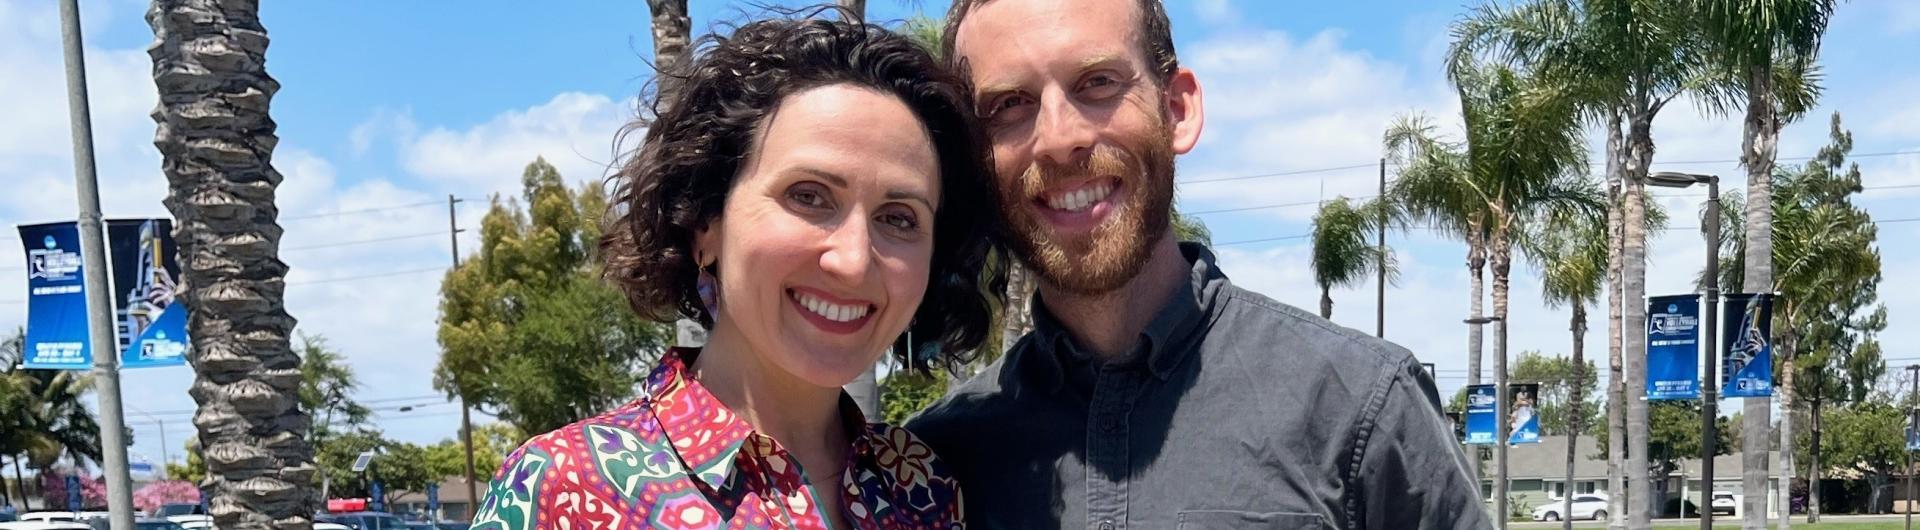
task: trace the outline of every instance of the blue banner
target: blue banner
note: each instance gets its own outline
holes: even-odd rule
[[[1909,420],[1906,432],[1906,449],[1909,451],[1920,451],[1920,412],[1913,412],[1909,414]]]
[[[83,265],[77,226],[73,223],[53,223],[18,227],[27,261],[28,281],[28,318],[22,364],[25,368],[82,370],[91,368],[92,358],[89,346],[87,308],[82,271]]]
[[[1773,342],[1771,338],[1772,294],[1726,294],[1725,312],[1727,321],[1738,325],[1725,326],[1722,334],[1724,375],[1723,385],[1725,397],[1771,397],[1773,388],[1772,359]]]
[[[376,480],[371,483],[370,490],[369,511],[378,512],[385,512],[384,495],[384,490],[380,481]]]
[[[77,476],[69,475],[65,477],[65,485],[67,492],[69,511],[76,512],[83,510],[83,491],[80,479]]]
[[[117,334],[123,368],[185,365],[186,345],[186,306],[178,302],[180,275],[169,221],[160,219],[116,220],[107,222],[109,253],[112,258],[112,276]]]
[[[1466,432],[1465,444],[1495,444],[1497,423],[1496,400],[1496,393],[1494,385],[1472,385],[1467,388]]]
[[[436,520],[439,520],[439,509],[440,505],[439,496],[439,484],[429,484],[426,491],[427,505],[427,511],[430,517]]]
[[[1512,412],[1508,416],[1510,434],[1508,444],[1528,444],[1540,442],[1540,432],[1538,408],[1539,384],[1509,384],[1509,403]]]
[[[1647,400],[1691,400],[1700,398],[1699,372],[1700,344],[1699,294],[1651,297],[1648,301],[1647,312],[1646,386]]]

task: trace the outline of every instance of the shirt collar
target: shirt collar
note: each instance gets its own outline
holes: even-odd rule
[[[1183,256],[1191,265],[1187,283],[1183,282],[1140,334],[1140,341],[1122,365],[1144,362],[1145,367],[1157,378],[1165,380],[1195,347],[1197,338],[1218,316],[1217,298],[1228,283],[1225,274],[1215,265],[1216,257],[1202,244],[1183,241],[1179,246]],[[1045,379],[1057,387],[1064,382],[1066,368],[1074,363],[1072,359],[1085,357],[1067,329],[1045,306],[1037,293],[1030,304],[1034,325],[1030,346],[1038,356],[1034,361],[1039,369],[1048,374]]]
[[[699,349],[674,347],[668,350],[645,382],[646,399],[665,436],[692,476],[714,490],[722,489],[735,468],[735,459],[744,452],[762,458],[787,452],[775,440],[755,430],[690,375],[688,369],[700,353]],[[867,444],[861,443],[867,430],[864,417],[851,397],[842,391],[838,400],[846,436],[855,445],[850,455],[855,457],[866,456]]]

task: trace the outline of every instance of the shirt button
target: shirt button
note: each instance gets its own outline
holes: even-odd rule
[[[1110,520],[1103,520],[1099,526],[1100,530],[1114,530],[1116,525]]]

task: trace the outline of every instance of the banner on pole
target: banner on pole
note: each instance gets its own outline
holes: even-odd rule
[[[1909,415],[1909,420],[1906,432],[1906,449],[1909,451],[1920,451],[1920,411],[1911,411]]]
[[[184,365],[186,350],[186,306],[177,302],[180,273],[176,260],[177,250],[171,236],[171,223],[165,219],[109,220],[107,227],[112,276],[118,344],[123,368]]]
[[[1721,313],[1738,325],[1725,326],[1721,343],[1725,345],[1722,357],[1725,374],[1723,383],[1725,397],[1770,397],[1773,389],[1772,358],[1773,343],[1771,339],[1772,294],[1739,293],[1726,295],[1725,310]]]
[[[1509,404],[1512,412],[1508,415],[1510,434],[1508,444],[1528,444],[1540,442],[1540,430],[1538,408],[1539,384],[1509,384]]]
[[[1495,385],[1471,385],[1467,387],[1466,434],[1465,444],[1494,444],[1496,439],[1497,414]]]
[[[74,223],[52,223],[18,227],[27,262],[28,282],[28,319],[21,364],[26,368],[80,370],[91,369],[92,353],[89,348],[87,311],[78,228]]]
[[[1650,297],[1647,305],[1646,391],[1648,400],[1691,400],[1700,398],[1699,372],[1700,348],[1699,294]]]
[[[131,368],[185,364],[186,334],[186,305],[176,303],[180,275],[169,221],[160,219],[107,220],[105,228],[109,288],[116,321],[116,345],[100,345],[103,351],[119,353],[123,366]],[[82,258],[77,223],[67,222],[18,227],[26,251],[29,291],[26,342],[22,365],[29,369],[91,370],[96,351],[90,339]]]

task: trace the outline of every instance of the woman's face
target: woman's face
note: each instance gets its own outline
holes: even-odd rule
[[[866,371],[909,324],[927,286],[940,187],[937,160],[928,132],[901,99],[866,88],[842,83],[809,89],[786,97],[764,123],[728,195],[722,214],[699,235],[698,250],[717,265],[720,286],[715,334],[734,333],[766,363],[818,387],[839,387]]]

